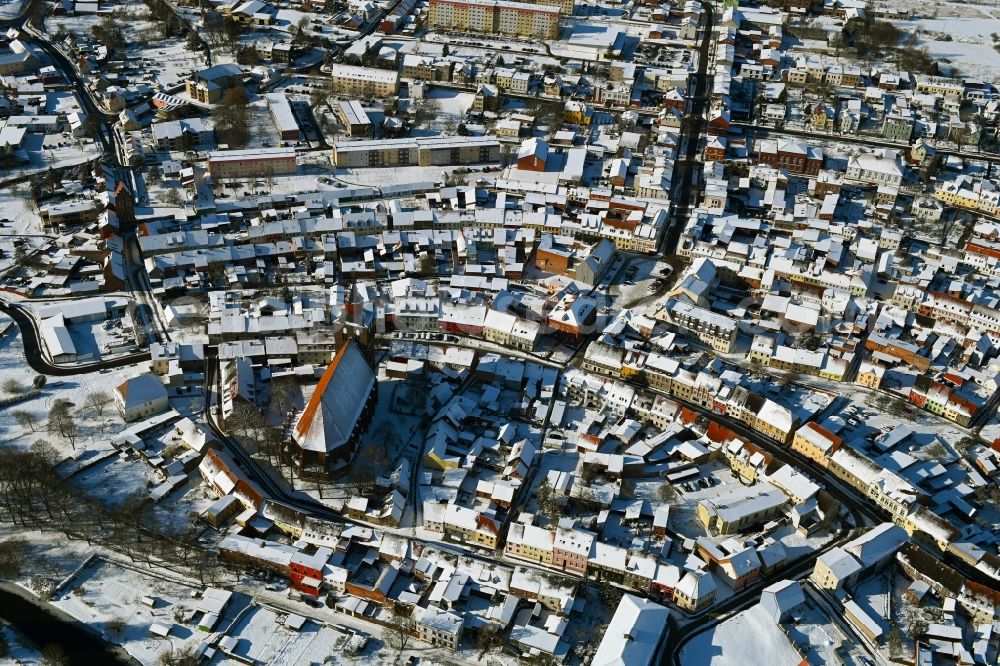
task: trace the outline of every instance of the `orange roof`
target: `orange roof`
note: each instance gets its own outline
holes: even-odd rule
[[[706,436],[713,442],[726,442],[734,437],[732,431],[718,423],[712,420],[706,432]]]
[[[683,406],[680,412],[680,418],[681,422],[687,425],[694,423],[697,418],[697,414],[688,408]]]
[[[322,376],[295,427],[296,433],[301,437],[307,434],[322,400],[322,396],[349,344],[349,340],[341,346],[333,360],[330,363]]]
[[[831,442],[838,447],[842,442],[841,438],[840,438],[825,428],[813,422],[809,422],[805,425]]]

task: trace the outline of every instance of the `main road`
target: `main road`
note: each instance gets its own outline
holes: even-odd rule
[[[664,256],[674,255],[680,235],[688,221],[695,189],[698,185],[701,163],[698,159],[698,149],[706,122],[705,116],[710,98],[709,87],[711,80],[708,70],[713,41],[714,21],[713,4],[707,0],[700,0],[704,20],[702,41],[698,50],[698,66],[689,83],[690,96],[686,111],[681,122],[681,140],[678,146],[678,156],[674,163],[671,185],[671,206],[670,225],[665,233],[659,253]]]

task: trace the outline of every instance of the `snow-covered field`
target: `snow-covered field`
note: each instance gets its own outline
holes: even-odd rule
[[[200,588],[162,579],[113,563],[97,560],[85,568],[77,578],[52,602],[58,607],[81,621],[101,628],[114,642],[122,644],[126,650],[144,664],[156,663],[158,656],[171,646],[176,650],[188,645],[198,645],[210,635],[183,623],[184,616],[197,608],[197,600],[191,599],[191,593]],[[150,633],[150,626],[155,623],[172,626],[169,638],[160,638]],[[145,596],[153,596],[158,600],[155,608],[150,608],[139,601]],[[124,622],[122,628],[116,631],[107,625],[120,619]]]
[[[41,663],[41,653],[26,637],[19,633],[10,626],[0,626],[0,637],[6,645],[7,650],[4,659],[10,663],[15,664],[34,664]]]
[[[978,77],[987,80],[993,80],[1000,69],[1000,55],[994,47],[991,35],[1000,32],[1000,19],[992,8],[977,8],[984,16],[936,18],[922,18],[915,21],[898,22],[897,26],[908,32],[920,29],[918,44],[926,47],[938,62],[943,74],[948,74],[950,69],[957,70],[952,74]]]
[[[63,378],[50,378],[40,396],[0,409],[0,436],[10,445],[26,448],[38,438],[44,438],[63,454],[68,456],[79,450],[107,451],[110,447],[110,439],[125,427],[113,405],[107,405],[100,416],[84,406],[87,394],[96,391],[107,391],[132,376],[148,370],[145,366],[128,366],[110,371],[89,373]],[[12,378],[27,387],[35,374],[26,366],[20,334],[15,327],[0,338],[0,386]],[[48,411],[56,398],[64,398],[73,403],[75,409],[82,410],[79,422],[82,435],[74,444],[53,433],[44,432]],[[27,411],[35,418],[34,430],[21,427],[13,416],[13,411]],[[10,319],[1,317],[0,326],[6,326]]]
[[[141,76],[147,81],[170,89],[182,83],[192,72],[207,67],[204,51],[189,51],[184,38],[162,39],[162,28],[147,18],[139,19],[140,15],[146,17],[149,12],[143,0],[126,0],[115,5],[115,9],[122,8],[130,19],[122,24],[126,40],[126,56],[132,64],[140,66]],[[90,36],[93,27],[103,20],[105,15],[91,14],[71,17],[54,17],[48,20],[45,27],[49,34],[54,34],[61,29],[79,35]],[[213,50],[213,64],[230,61],[225,58],[221,49]]]
[[[313,621],[309,621],[298,631],[283,626],[286,616],[268,608],[254,607],[242,617],[227,634],[238,641],[233,653],[243,660],[247,660],[251,663],[264,663],[276,666],[296,666],[300,664],[324,663],[328,657],[336,655],[343,647],[337,643],[344,640],[345,634]],[[240,663],[234,659],[226,659],[219,663]]]
[[[0,229],[0,233],[7,234],[45,234],[39,214],[27,204],[27,194],[25,189],[14,186],[0,188],[0,218],[5,221]]]

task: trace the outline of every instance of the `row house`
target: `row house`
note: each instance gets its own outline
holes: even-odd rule
[[[779,169],[784,169],[794,174],[814,176],[818,174],[823,165],[824,158],[822,149],[805,145],[795,141],[762,139],[756,142],[755,153],[757,163],[766,165]]]

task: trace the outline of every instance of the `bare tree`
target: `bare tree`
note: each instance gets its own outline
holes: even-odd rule
[[[415,623],[411,616],[403,612],[396,610],[386,626],[386,631],[384,635],[385,645],[396,653],[395,662],[397,662],[411,642],[415,628]]]
[[[216,126],[216,131],[220,133],[230,147],[241,147],[247,144],[250,137],[250,120],[249,101],[243,88],[239,87],[228,90],[213,111],[213,116]]]
[[[929,625],[928,619],[922,607],[907,603],[903,605],[901,621],[907,635],[914,639],[919,639],[926,631]]]
[[[378,442],[370,441],[364,445],[356,458],[352,470],[351,475],[359,494],[366,494],[370,492],[383,466],[388,461],[383,446]]]
[[[240,401],[235,404],[232,412],[226,417],[225,424],[230,431],[240,435],[246,440],[253,445],[256,452],[265,452],[265,441],[267,433],[267,424],[263,414],[253,405],[244,401]]]
[[[297,388],[295,380],[289,377],[281,377],[272,383],[270,396],[269,400],[271,405],[278,414],[283,415],[291,408]]]
[[[12,415],[17,423],[23,428],[30,429],[31,432],[35,432],[36,417],[32,413],[25,410],[13,410]]]
[[[52,405],[48,414],[48,428],[50,432],[66,437],[67,429],[72,421],[71,412],[71,403],[65,399],[56,399]]]
[[[25,389],[22,383],[14,378],[10,378],[5,380],[2,387],[4,392],[13,395],[20,393]]]
[[[17,537],[0,542],[0,575],[11,580],[20,576],[24,566],[28,561],[28,542],[23,539]]]
[[[160,653],[156,662],[158,666],[198,666],[200,660],[195,651],[194,647],[190,645],[186,645],[180,648],[169,647],[166,651]]]
[[[440,101],[433,99],[423,101],[416,111],[415,120],[418,125],[428,124],[441,117],[442,111],[442,107]]]
[[[178,206],[181,202],[182,198],[180,193],[177,189],[172,187],[165,192],[163,194],[160,198],[163,203],[170,206]]]
[[[72,448],[75,450],[75,443],[82,433],[76,420],[71,417],[68,417],[62,427],[61,435],[70,443]]]
[[[121,634],[127,623],[125,618],[121,616],[116,616],[107,622],[107,628],[109,632],[116,636]]]
[[[492,623],[486,623],[480,629],[476,637],[476,647],[480,650],[479,657],[480,661],[489,652],[501,644],[501,637],[497,626]]]
[[[539,513],[543,515],[548,519],[550,527],[555,526],[562,516],[563,511],[555,491],[547,479],[543,479],[539,485],[536,494],[536,498]]]
[[[105,391],[101,390],[95,390],[87,393],[85,397],[85,405],[94,411],[99,417],[104,415],[105,408],[113,402],[111,395]]]

